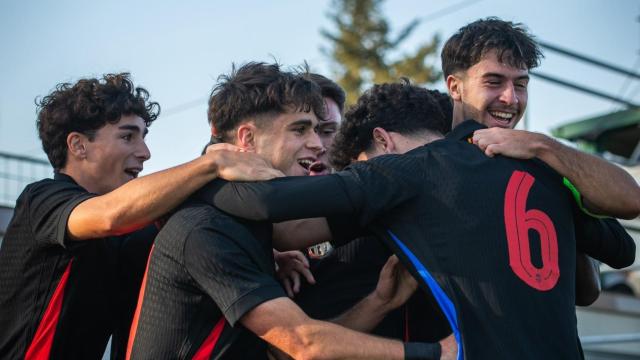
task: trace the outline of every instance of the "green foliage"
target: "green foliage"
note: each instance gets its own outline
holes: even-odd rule
[[[333,0],[333,11],[328,14],[335,26],[335,33],[322,29],[321,33],[331,44],[331,49],[325,49],[325,53],[331,58],[335,67],[336,81],[347,91],[347,104],[354,104],[361,92],[375,83],[398,81],[400,77],[406,77],[416,84],[432,83],[439,79],[441,73],[426,61],[429,57],[436,56],[440,38],[436,34],[431,40],[419,46],[415,52],[398,55],[401,45],[413,32],[419,24],[418,20],[413,21],[400,30],[397,36],[393,37],[388,23],[381,11],[382,0]]]

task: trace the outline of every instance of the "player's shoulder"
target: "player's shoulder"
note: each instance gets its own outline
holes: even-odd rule
[[[23,191],[23,194],[28,196],[33,195],[47,194],[49,193],[54,194],[58,194],[62,192],[79,193],[88,193],[87,191],[77,184],[73,182],[69,181],[60,180],[56,179],[47,178],[28,184]]]

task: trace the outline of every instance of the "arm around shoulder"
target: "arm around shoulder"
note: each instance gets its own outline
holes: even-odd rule
[[[595,213],[626,219],[636,218],[640,213],[640,187],[629,173],[618,166],[596,156],[582,152],[564,145],[548,136],[540,135],[536,153],[538,157],[559,173],[570,180],[578,188],[585,200],[585,206]]]

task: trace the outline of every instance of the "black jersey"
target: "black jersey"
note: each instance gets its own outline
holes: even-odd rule
[[[379,274],[389,257],[393,254],[385,244],[374,237],[362,237],[335,248],[324,258],[310,260],[310,270],[314,274],[315,284],[304,284],[294,300],[304,312],[313,318],[324,320],[335,318],[355,305],[374,290],[379,278]],[[434,342],[447,336],[451,332],[446,321],[437,310],[437,306],[430,295],[419,291],[403,306],[388,313],[385,318],[370,332],[376,335],[405,341],[424,342]]]
[[[524,359],[578,359],[575,310],[575,257],[576,249],[604,262],[614,261],[615,249],[623,248],[626,262],[633,261],[633,240],[617,247],[604,247],[588,236],[579,236],[577,244],[574,221],[599,221],[576,216],[575,203],[563,186],[563,179],[539,160],[516,160],[500,156],[491,159],[467,140],[481,125],[469,120],[455,128],[446,139],[436,141],[402,155],[385,155],[351,167],[334,175],[308,178],[287,178],[258,183],[213,183],[202,196],[224,210],[239,216],[275,221],[328,215],[333,234],[339,241],[353,239],[354,233],[343,229],[353,228],[354,219],[386,242],[420,282],[421,288],[432,292],[449,323],[459,344],[459,358]]]
[[[15,211],[0,249],[0,342],[0,359],[30,359],[50,358],[63,359],[101,359],[109,338],[113,334],[111,358],[124,358],[128,333],[147,254],[154,236],[146,230],[126,236],[72,242],[67,236],[67,221],[73,209],[81,202],[94,196],[78,185],[68,175],[56,174],[53,180],[47,179],[28,185],[17,200]]]
[[[187,201],[166,222],[157,237],[150,256],[131,333],[128,358],[139,359],[247,359],[266,358],[266,344],[237,322],[243,315],[261,303],[286,295],[274,276],[275,270],[271,244],[271,224],[250,222],[232,218],[209,205],[195,201]]]

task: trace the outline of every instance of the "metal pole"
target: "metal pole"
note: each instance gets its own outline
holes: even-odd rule
[[[622,68],[615,65],[609,64],[593,58],[553,45],[545,42],[539,41],[538,43],[541,47],[587,63],[604,68],[605,69],[637,79],[640,79],[640,74]]]
[[[559,79],[553,76],[541,73],[537,71],[530,71],[529,73],[534,76],[542,79],[571,89],[576,90],[598,97],[619,103],[626,106],[630,108],[635,108],[639,107],[639,105],[602,92],[579,85],[565,80]]]

